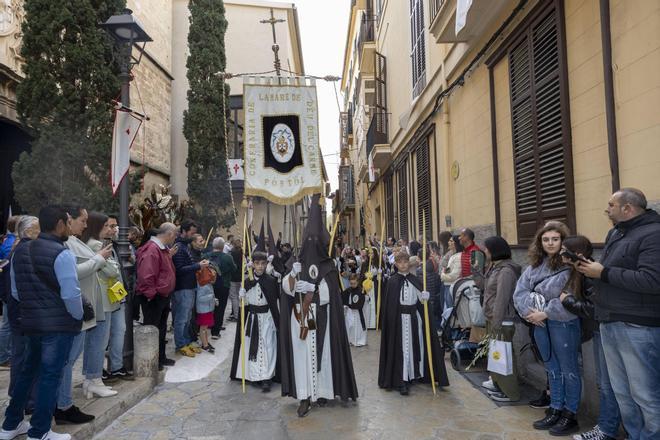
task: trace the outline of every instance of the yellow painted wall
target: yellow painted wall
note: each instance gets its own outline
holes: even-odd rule
[[[611,5],[611,25],[613,53],[613,60],[615,67],[614,79],[621,185],[637,187],[645,192],[648,200],[660,200],[660,52],[660,2],[656,0],[636,0],[633,7],[628,0],[614,0]]]
[[[501,234],[510,244],[517,243],[516,203],[515,196],[515,184],[513,162],[513,153],[510,96],[508,65],[508,58],[504,57],[493,69],[497,139],[498,169],[500,205]]]
[[[565,15],[569,93],[574,179],[575,205],[577,233],[585,235],[594,242],[602,242],[611,225],[603,212],[611,192],[611,176],[608,157],[601,38],[598,0],[570,0],[565,2]]]
[[[461,172],[457,180],[451,179],[448,189],[452,207],[453,227],[490,224],[495,222],[494,213],[492,158],[488,72],[486,66],[480,66],[466,82],[466,87],[461,87],[453,93],[448,101],[449,111],[449,166],[457,160]]]

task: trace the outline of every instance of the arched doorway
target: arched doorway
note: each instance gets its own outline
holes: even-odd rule
[[[5,232],[6,228],[6,221],[9,213],[10,205],[13,214],[21,213],[21,209],[14,197],[14,191],[11,173],[14,162],[17,161],[21,153],[30,150],[30,136],[18,125],[5,119],[0,118],[0,225],[0,231]]]

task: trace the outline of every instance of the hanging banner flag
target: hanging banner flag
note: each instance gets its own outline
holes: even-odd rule
[[[457,4],[455,24],[455,35],[457,36],[461,30],[465,27],[468,12],[472,4],[472,0],[457,0]]]
[[[368,157],[368,163],[369,183],[371,183],[375,182],[376,178],[375,177],[375,170],[373,162],[373,157],[371,153]]]
[[[276,204],[293,204],[304,196],[322,192],[324,187],[318,132],[318,116],[316,88],[314,81],[309,82],[302,78],[264,78],[246,77],[244,84],[244,109],[245,115],[244,136],[245,154],[244,171],[246,196],[261,196]]]
[[[227,161],[229,180],[244,180],[243,159],[228,159]]]
[[[118,109],[115,112],[115,120],[112,143],[111,164],[111,182],[113,195],[115,195],[119,187],[120,183],[129,170],[130,164],[130,149],[136,137],[143,120],[143,118],[128,110]]]

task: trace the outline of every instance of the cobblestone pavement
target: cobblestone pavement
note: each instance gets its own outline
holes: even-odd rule
[[[433,396],[430,386],[418,385],[412,387],[410,397],[401,397],[398,392],[388,392],[377,388],[378,351],[379,343],[378,333],[369,331],[369,346],[352,349],[360,396],[357,403],[344,408],[338,400],[323,408],[314,407],[308,416],[301,419],[296,416],[297,400],[281,397],[279,387],[274,387],[272,393],[264,394],[257,388],[248,386],[246,394],[241,393],[240,383],[228,380],[231,359],[226,359],[206,379],[184,383],[166,383],[159,386],[154,393],[122,416],[95,438],[99,440],[168,439],[209,440],[232,439],[248,440],[253,439],[454,439],[460,440],[523,439],[552,438],[545,433],[533,430],[530,422],[542,417],[543,412],[524,406],[498,407],[474,388],[448,365],[451,386]],[[231,344],[228,331],[221,340],[223,344]]]

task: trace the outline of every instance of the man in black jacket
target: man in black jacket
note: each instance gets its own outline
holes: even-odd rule
[[[601,337],[609,375],[621,412],[624,425],[631,439],[650,439],[660,438],[660,357],[660,215],[647,207],[646,197],[641,191],[633,188],[623,188],[613,194],[608,203],[607,213],[615,226],[608,234],[600,262],[581,262],[579,268],[580,272],[593,279],[596,290],[594,301],[596,308],[596,318],[600,323]]]

